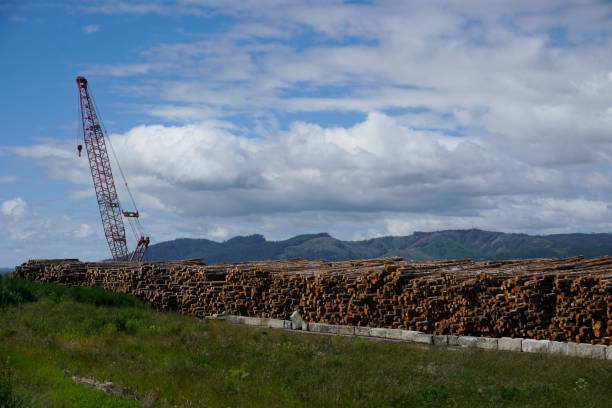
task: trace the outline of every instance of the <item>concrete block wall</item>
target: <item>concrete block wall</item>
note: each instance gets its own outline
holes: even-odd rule
[[[498,338],[444,335],[433,335],[411,330],[336,325],[324,323],[307,323],[302,320],[298,312],[294,312],[289,320],[228,315],[223,314],[210,316],[213,318],[221,319],[234,324],[243,324],[262,327],[298,331],[304,331],[318,334],[365,337],[377,339],[438,346],[476,348],[485,350],[565,355],[565,356],[608,360],[612,362],[612,346],[598,345],[591,344],[502,337]]]
[[[522,352],[522,340],[524,339],[516,338],[503,337],[498,340],[498,350],[505,351]]]

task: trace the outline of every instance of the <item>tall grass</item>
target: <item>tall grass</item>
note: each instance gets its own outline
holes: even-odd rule
[[[612,398],[612,364],[608,361],[579,359],[561,356],[495,352],[471,349],[451,349],[408,344],[379,342],[367,338],[309,335],[302,333],[234,325],[212,319],[201,319],[147,308],[132,298],[94,288],[75,288],[29,282],[12,277],[0,282],[7,306],[0,307],[0,397],[0,407],[77,407],[82,408],[156,406],[163,407],[393,407],[608,407]],[[112,382],[115,393],[109,394],[83,386],[73,380],[73,376]]]
[[[13,391],[13,373],[11,369],[6,365],[4,361],[0,361],[0,407],[5,408],[20,408],[25,406],[23,399],[15,395]]]

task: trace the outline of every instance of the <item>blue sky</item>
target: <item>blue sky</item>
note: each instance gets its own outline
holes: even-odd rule
[[[477,228],[525,233],[610,232],[612,133],[612,3],[604,1],[485,2],[480,0],[415,2],[377,1],[366,2],[261,0],[253,1],[184,0],[170,1],[0,1],[0,171],[0,226],[6,233],[0,248],[0,266],[10,266],[31,258],[66,257],[97,259],[108,257],[86,160],[76,156],[77,118],[76,75],[85,75],[143,215],[141,220],[154,242],[183,237],[201,237],[221,241],[239,234],[261,233],[269,239],[284,239],[296,234],[325,231],[345,240],[453,228]]]

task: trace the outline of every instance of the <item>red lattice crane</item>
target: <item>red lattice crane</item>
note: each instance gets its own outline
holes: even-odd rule
[[[96,112],[95,103],[88,89],[88,83],[85,77],[79,76],[76,80],[78,87],[80,105],[81,127],[83,139],[88,158],[104,231],[114,261],[142,261],[146,254],[150,238],[144,234],[138,218],[139,214],[120,166],[118,166],[135,209],[135,211],[123,211],[119,199],[115,186],[105,139],[106,132]],[[134,252],[130,254],[127,247],[125,227],[123,217],[127,218],[138,241]],[[83,146],[78,144],[78,152],[80,157]]]

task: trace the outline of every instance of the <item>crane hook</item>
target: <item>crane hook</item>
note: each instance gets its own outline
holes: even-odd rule
[[[80,143],[77,147],[78,151],[78,156],[81,157],[81,152],[83,147]]]

